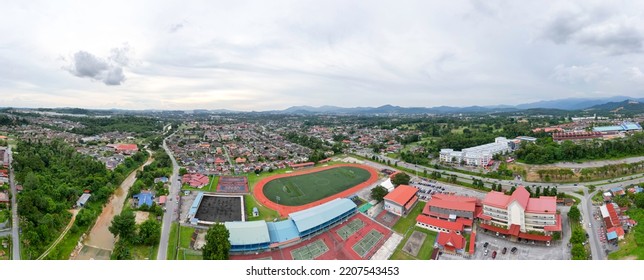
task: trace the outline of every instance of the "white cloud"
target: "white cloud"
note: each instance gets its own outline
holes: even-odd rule
[[[610,70],[606,67],[595,64],[579,66],[575,65],[567,66],[559,64],[554,68],[553,77],[556,80],[560,82],[572,83],[576,83],[580,82],[589,83],[596,81],[601,78],[610,73]]]

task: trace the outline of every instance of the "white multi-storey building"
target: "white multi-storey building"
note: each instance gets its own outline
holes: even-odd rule
[[[548,242],[551,241],[553,232],[560,232],[562,228],[561,222],[561,218],[556,209],[556,197],[550,197],[530,198],[530,194],[523,186],[519,186],[511,196],[495,191],[488,193],[482,202],[483,206],[482,214],[478,216],[482,221],[481,226],[482,228],[508,236],[515,239],[519,238],[528,240]]]
[[[466,165],[479,166],[485,166],[491,161],[494,155],[511,151],[510,141],[504,137],[496,137],[494,143],[491,143],[473,147],[464,149],[461,151],[455,151],[452,149],[441,149],[440,154],[440,161],[449,162],[459,162],[464,161]]]

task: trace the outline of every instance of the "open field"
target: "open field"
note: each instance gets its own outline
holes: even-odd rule
[[[265,196],[270,200],[281,205],[294,206],[298,206],[310,203],[330,196],[369,180],[370,174],[367,170],[356,167],[338,167],[317,172],[289,177],[275,179],[268,182],[264,187],[263,191]]]

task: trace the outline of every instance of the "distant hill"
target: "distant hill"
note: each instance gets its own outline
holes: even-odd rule
[[[640,100],[625,100],[620,102],[609,102],[604,104],[596,105],[586,109],[585,111],[592,112],[606,113],[629,114],[640,114],[644,113],[644,101]]]
[[[626,100],[631,100],[644,101],[644,99],[637,99],[629,97],[623,96],[612,96],[614,97],[600,98],[570,98],[536,102],[516,105],[516,108],[521,109],[544,108],[558,109],[567,110],[577,110],[586,109],[596,105],[604,104],[610,102],[620,102]]]

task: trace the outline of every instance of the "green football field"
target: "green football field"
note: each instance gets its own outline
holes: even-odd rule
[[[370,178],[370,173],[365,169],[354,167],[338,167],[317,172],[290,177],[274,179],[268,182],[263,189],[264,195],[270,200],[279,204],[289,206],[298,206],[310,203],[333,195],[355,186],[366,181]]]

